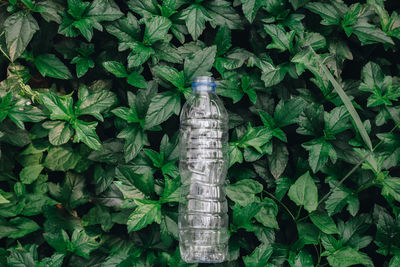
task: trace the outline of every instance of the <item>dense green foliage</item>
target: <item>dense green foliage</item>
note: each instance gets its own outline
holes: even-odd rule
[[[306,0],[133,0],[127,1],[105,0],[84,1],[80,0],[0,0],[0,13],[0,266],[186,266],[180,259],[177,237],[177,222],[180,180],[178,169],[178,132],[180,108],[191,91],[190,86],[193,76],[212,74],[217,80],[217,90],[230,114],[229,171],[227,181],[230,223],[229,261],[220,266],[327,266],[342,267],[354,265],[400,267],[400,163],[400,56],[400,2],[393,0],[342,1]]]

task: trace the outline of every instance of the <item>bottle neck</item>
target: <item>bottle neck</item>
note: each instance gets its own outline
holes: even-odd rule
[[[215,87],[216,87],[215,83],[203,82],[196,82],[198,83],[193,83],[192,86],[193,93],[215,93]]]

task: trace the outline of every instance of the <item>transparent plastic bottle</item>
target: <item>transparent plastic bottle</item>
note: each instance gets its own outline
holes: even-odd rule
[[[225,192],[225,179],[228,167],[228,114],[221,101],[215,93],[216,84],[212,77],[201,76],[193,79],[192,87],[193,92],[184,105],[180,117],[180,157],[179,168],[182,182],[181,201],[179,205],[179,216],[178,220],[180,249],[181,256],[184,261],[190,263],[200,262],[205,263],[223,262],[226,258],[228,250],[228,241],[229,237],[228,226],[229,222],[227,213],[228,207]]]

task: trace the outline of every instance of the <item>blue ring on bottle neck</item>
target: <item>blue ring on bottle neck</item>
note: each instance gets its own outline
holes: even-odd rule
[[[192,87],[194,92],[215,92],[216,84],[212,82],[196,82],[191,84]],[[202,86],[203,87],[198,87],[198,86]]]

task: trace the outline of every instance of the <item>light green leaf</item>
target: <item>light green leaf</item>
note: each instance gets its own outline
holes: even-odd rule
[[[138,206],[135,210],[129,217],[127,224],[128,232],[137,231],[141,229],[154,222],[161,223],[161,205],[157,203],[142,204],[142,203],[134,201],[138,204]]]
[[[337,10],[333,5],[327,3],[313,2],[312,3],[308,3],[305,7],[311,11],[315,13],[320,15],[323,19],[321,22],[322,25],[327,25],[325,26],[332,25],[339,25],[341,20],[341,16]]]
[[[115,94],[108,90],[90,91],[84,86],[79,89],[78,95],[79,99],[76,104],[76,116],[85,115],[90,115],[103,122],[103,118],[101,113],[105,111],[116,103],[117,101]]]
[[[160,93],[153,98],[150,103],[145,119],[145,129],[149,129],[160,124],[165,121],[173,114],[177,114],[176,110],[180,111],[180,98],[179,94],[169,91],[165,91],[167,92]]]
[[[101,143],[95,131],[96,125],[97,127],[97,122],[93,122],[89,123],[84,121],[79,120],[75,120],[72,126],[75,130],[75,134],[73,142],[76,143],[81,141],[94,150],[101,150]]]
[[[69,147],[51,147],[45,160],[44,165],[47,168],[53,171],[66,171],[75,168],[76,164],[77,164],[81,157],[79,154],[74,151]]]
[[[68,142],[72,136],[74,132],[71,126],[67,122],[63,121],[46,121],[42,126],[47,129],[49,129],[49,140],[51,144],[56,146],[64,144]]]
[[[182,12],[182,18],[185,20],[187,28],[189,32],[194,40],[197,40],[198,38],[202,33],[205,28],[205,23],[206,21],[210,21],[212,19],[209,15],[205,8],[201,5],[196,3],[192,4]]]
[[[293,46],[293,40],[295,35],[295,31],[286,32],[283,26],[279,24],[264,24],[264,29],[267,33],[272,39],[273,42],[268,45],[267,47],[268,49],[272,49],[276,48],[277,49],[281,52],[283,52],[287,50],[291,51]]]
[[[80,229],[82,230],[75,229],[72,235],[71,239],[72,251],[77,255],[84,257],[84,258],[88,259],[90,258],[90,254],[93,250],[97,249],[100,245],[100,243],[96,241],[97,237],[97,236],[92,237],[87,235],[85,231],[86,230]]]
[[[318,191],[314,181],[308,172],[299,177],[296,181],[290,188],[288,194],[289,198],[297,204],[297,205],[302,206],[309,212],[316,210],[318,202]]]
[[[215,60],[216,52],[216,47],[214,44],[213,46],[204,48],[205,49],[200,50],[193,54],[193,56],[186,58],[184,62],[184,71],[185,79],[186,83],[190,83],[193,77],[207,74],[210,70]]]
[[[9,55],[12,61],[16,60],[24,51],[31,40],[36,31],[39,30],[39,27],[36,20],[34,18],[31,13],[28,13],[22,10],[13,14],[8,17],[4,22],[4,28],[6,40],[7,48],[9,52]]]
[[[123,78],[128,77],[128,74],[123,64],[119,62],[115,61],[107,61],[102,63],[103,67],[108,71],[115,75],[115,76],[119,78]]]
[[[308,151],[309,151],[309,156],[308,158],[309,164],[313,172],[314,173],[318,172],[327,163],[329,156],[334,163],[337,159],[337,155],[335,150],[332,145],[323,138],[318,138],[302,144],[303,147]]]
[[[242,206],[247,206],[254,202],[259,198],[254,195],[259,193],[263,190],[263,186],[261,184],[254,180],[250,179],[244,179],[239,181],[234,184],[231,184],[226,187],[226,193],[229,198],[235,202],[239,203]]]
[[[332,218],[326,213],[321,211],[315,211],[311,213],[310,214],[310,218],[314,225],[318,227],[321,231],[327,234],[337,234],[338,230],[336,225]]]
[[[39,164],[35,165],[29,165],[23,168],[20,173],[20,178],[22,183],[26,184],[30,184],[36,180],[43,169],[44,168],[43,165]]]
[[[39,71],[44,77],[49,77],[67,80],[68,79],[72,79],[73,77],[69,70],[60,59],[59,59],[53,54],[41,54],[34,59],[34,63],[36,67]]]
[[[148,44],[146,43],[152,44],[156,42],[157,41],[166,39],[166,36],[172,23],[169,19],[161,16],[153,16],[149,18],[148,18],[144,21],[146,25],[144,38],[143,40],[144,44]]]
[[[127,78],[127,82],[131,85],[140,88],[147,88],[147,83],[145,79],[140,73],[136,72],[133,72],[129,74]]]

